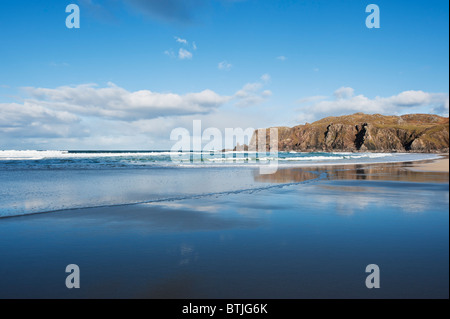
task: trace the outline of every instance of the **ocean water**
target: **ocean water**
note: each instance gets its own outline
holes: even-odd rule
[[[449,174],[407,170],[413,161],[437,158],[434,154],[314,153],[280,153],[278,170],[272,174],[261,174],[260,165],[266,165],[271,154],[228,153],[215,155],[223,160],[208,161],[194,153],[183,154],[185,162],[173,163],[168,152],[138,152],[2,151],[0,157],[0,218],[0,238],[0,298],[449,298]],[[76,263],[81,269],[81,289],[66,289],[65,266]],[[365,267],[377,263],[381,272],[381,289],[367,289]],[[236,155],[251,158],[261,155],[261,160],[235,161],[224,157]]]
[[[199,196],[264,188],[279,184],[279,181],[255,177],[255,171],[263,167],[276,164],[279,169],[294,167],[314,167],[348,164],[368,164],[382,162],[392,163],[437,158],[435,154],[385,153],[306,153],[282,152],[278,154],[238,152],[204,152],[176,153],[174,157],[169,151],[32,151],[0,151],[0,217],[5,217],[79,208],[119,205],[186,198],[192,196]],[[306,179],[320,178],[320,172],[314,171]]]
[[[0,170],[33,169],[92,169],[110,168],[187,167],[197,167],[256,166],[267,165],[275,162],[279,165],[288,166],[310,166],[338,164],[378,163],[414,161],[439,157],[434,154],[400,153],[364,153],[334,152],[330,153],[320,152],[307,153],[301,152],[288,152],[268,153],[225,151],[197,152],[193,151],[182,153],[166,151],[50,151],[28,150],[24,151],[6,150],[0,152]]]
[[[386,173],[384,165],[377,169],[360,167],[346,169],[336,168],[331,177],[305,181],[304,171],[293,168],[278,171],[274,179],[284,183],[262,189],[201,196],[142,204],[81,209],[0,219],[0,298],[263,298],[449,298],[449,193],[448,183],[433,181],[434,176],[423,173],[404,174],[401,167],[390,167]],[[74,263],[80,267],[81,289],[67,289],[65,267]],[[365,284],[367,274],[365,270],[370,263],[380,267],[380,289],[368,289]],[[296,180],[297,184],[286,184],[289,175]]]

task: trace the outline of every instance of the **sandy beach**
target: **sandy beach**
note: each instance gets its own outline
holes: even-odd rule
[[[448,204],[448,173],[410,170],[411,163],[279,169],[274,175],[260,175],[256,169],[253,174],[254,181],[267,187],[245,191],[237,191],[141,204],[65,210],[57,212],[0,219],[0,233],[5,240],[0,241],[0,298],[286,298],[448,298],[449,287]],[[365,285],[365,267],[374,262],[382,270],[382,289],[367,289]],[[69,290],[64,286],[67,264],[77,264],[81,270],[81,288]],[[229,178],[243,178],[241,174]]]
[[[414,165],[410,168],[412,170],[428,172],[449,172],[449,158],[448,154],[441,154],[446,158],[430,161],[428,161],[424,163],[418,163]]]
[[[1,50],[0,59],[0,300],[21,311],[15,299],[146,299],[146,314],[166,318],[287,318],[307,315],[302,303],[309,304],[317,314],[323,310],[313,299],[448,299],[450,282],[449,145],[449,1],[337,1],[321,0],[273,1],[225,0],[117,0],[41,1],[0,1]],[[328,308],[336,316],[338,308]]]

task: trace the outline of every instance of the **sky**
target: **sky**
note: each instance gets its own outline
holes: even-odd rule
[[[371,114],[398,115],[410,113],[428,113],[449,116],[449,2],[442,0],[417,1],[381,0],[364,1],[354,0],[108,0],[54,0],[46,1],[0,1],[0,149],[111,150],[135,150],[170,149],[174,142],[170,140],[171,130],[180,127],[193,131],[193,120],[201,120],[202,128],[258,128],[276,126],[293,126],[327,117],[363,112]],[[66,7],[71,4],[79,5],[80,28],[68,28]],[[366,6],[372,3],[379,7],[380,28],[368,28]]]

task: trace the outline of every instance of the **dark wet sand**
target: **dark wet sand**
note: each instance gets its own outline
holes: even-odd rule
[[[70,210],[58,212],[0,219],[0,298],[305,298],[449,298],[449,173],[410,170],[416,163],[395,164],[342,166],[283,169],[272,175],[259,175],[255,170],[254,179],[260,183],[300,183],[296,185],[274,187],[258,191],[247,191],[136,205]],[[367,289],[365,285],[365,266],[374,263],[380,266],[381,273],[381,289]],[[65,266],[76,263],[81,269],[81,288],[69,290],[65,286]]]

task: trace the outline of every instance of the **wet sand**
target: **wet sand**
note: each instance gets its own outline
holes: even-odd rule
[[[429,172],[444,172],[448,173],[449,171],[449,159],[448,154],[444,154],[445,158],[436,160],[419,163],[410,168],[410,169],[418,171]]]
[[[0,298],[312,298],[449,298],[449,198],[448,173],[410,170],[418,163],[389,164],[280,169],[275,175],[260,175],[255,170],[253,179],[261,185],[279,183],[265,189],[218,194],[144,204],[70,210],[26,216],[0,219]],[[367,289],[365,285],[365,266],[374,263],[380,266],[382,289]],[[67,264],[78,264],[81,272],[81,288],[69,290],[65,286]]]

